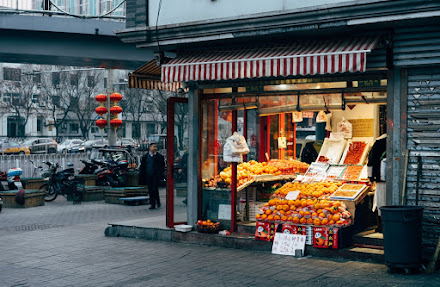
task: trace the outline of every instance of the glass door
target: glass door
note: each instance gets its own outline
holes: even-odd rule
[[[187,178],[188,170],[188,99],[184,98],[169,98],[167,104],[167,190],[167,195],[166,199],[167,205],[167,216],[166,220],[167,226],[172,228],[177,224],[187,223],[187,202],[188,182]]]

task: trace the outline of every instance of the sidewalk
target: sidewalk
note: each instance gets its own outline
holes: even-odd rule
[[[210,247],[122,238],[113,238],[105,237],[102,232],[107,224],[103,222],[59,228],[35,231],[3,236],[0,248],[0,286],[160,286],[300,286],[311,286],[315,287],[330,286],[438,286],[440,274],[430,275],[418,275],[408,276],[387,274],[385,265],[359,262],[313,258],[296,259],[289,256],[279,256],[260,252],[214,247]]]

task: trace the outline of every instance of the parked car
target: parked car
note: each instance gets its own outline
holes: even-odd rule
[[[139,146],[133,139],[125,138],[126,139],[121,139],[117,141],[117,146],[121,147],[122,148],[128,148],[135,149]]]
[[[104,139],[96,139],[94,140],[89,140],[84,143],[84,150],[85,152],[89,152],[94,148],[101,148],[108,147],[108,140]]]
[[[29,149],[31,154],[32,153],[56,153],[57,151],[57,143],[55,140],[48,138],[35,138],[37,139],[32,139],[25,142],[25,144]]]
[[[30,154],[30,150],[27,146],[18,144],[18,143],[10,141],[4,141],[0,143],[0,153],[3,154],[22,154],[22,155],[26,154]]]
[[[58,145],[57,150],[60,153],[67,153],[76,152],[79,150],[77,149],[83,142],[83,141],[79,139],[67,139]]]

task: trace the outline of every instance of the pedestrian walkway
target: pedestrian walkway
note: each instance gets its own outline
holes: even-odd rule
[[[384,265],[360,262],[327,260],[315,258],[296,259],[292,257],[273,255],[265,253],[215,247],[210,247],[122,238],[108,238],[103,235],[105,223],[93,223],[53,229],[41,230],[3,236],[1,240],[4,244],[0,244],[0,286],[186,286],[365,286],[438,286],[440,274],[407,276],[401,275],[389,275]]]

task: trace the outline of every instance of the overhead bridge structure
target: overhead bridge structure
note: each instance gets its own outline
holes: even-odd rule
[[[125,22],[109,20],[86,19],[42,16],[35,16],[12,14],[4,14],[0,13],[0,62],[17,63],[24,63],[105,68],[134,70],[154,58],[153,51],[145,49],[136,49],[135,45],[121,42],[114,32],[125,28]]]

